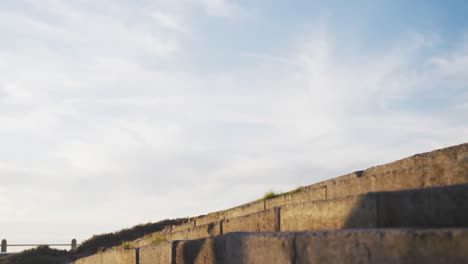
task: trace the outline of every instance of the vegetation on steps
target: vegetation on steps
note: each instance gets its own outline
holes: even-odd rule
[[[269,191],[265,193],[261,199],[260,199],[256,201],[262,200],[266,200],[275,198],[279,196],[284,195],[291,194],[303,191],[305,190],[305,188],[301,186],[293,190],[286,192],[281,192]]]
[[[269,191],[265,193],[261,200],[266,200],[274,198],[280,195],[281,194],[274,191]]]
[[[70,251],[51,248],[47,246],[41,246],[15,254],[0,258],[0,264],[64,264],[81,257],[91,255],[106,248],[117,246],[121,246],[125,248],[129,248],[133,245],[129,241],[135,240],[155,232],[162,231],[165,227],[182,224],[188,221],[188,218],[180,218],[178,219],[168,219],[153,223],[142,224],[116,232],[96,235],[85,241],[81,245],[75,249]],[[162,242],[160,237],[157,233],[153,239],[157,242]]]
[[[137,225],[131,228],[124,229],[117,232],[95,235],[85,241],[75,249],[70,251],[54,249],[47,246],[42,246],[32,249],[26,250],[20,253],[0,258],[0,264],[50,264],[61,264],[68,263],[73,260],[82,257],[94,254],[100,251],[116,246],[120,246],[124,248],[129,248],[133,247],[132,241],[146,236],[151,235],[151,244],[159,243],[165,241],[165,238],[156,232],[162,231],[165,227],[183,224],[190,220],[187,218],[181,218],[177,219],[168,219],[157,222]],[[259,200],[265,200],[274,198],[283,195],[303,191],[305,187],[300,187],[296,189],[288,192],[279,192],[269,191]]]
[[[153,223],[142,224],[126,229],[117,232],[98,235],[95,235],[89,239],[83,242],[74,252],[75,254],[80,255],[88,255],[93,254],[105,248],[109,248],[114,246],[127,245],[125,242],[135,240],[144,236],[158,231],[162,231],[165,227],[170,226],[183,224],[189,220],[186,218],[180,218],[178,219],[168,219]]]

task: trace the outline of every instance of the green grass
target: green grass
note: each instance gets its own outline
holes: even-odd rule
[[[156,244],[166,241],[166,238],[165,237],[158,233],[153,233],[155,234],[152,234],[150,242],[152,244]]]
[[[62,264],[69,263],[76,258],[94,254],[94,253],[103,251],[108,248],[120,245],[123,248],[128,249],[134,247],[131,241],[151,234],[150,243],[155,244],[166,241],[165,237],[158,233],[168,226],[178,225],[188,222],[187,218],[164,220],[154,223],[141,224],[136,226],[118,231],[118,232],[96,235],[85,241],[77,248],[71,251],[52,249],[47,246],[40,246],[36,248],[24,251],[20,253],[0,258],[0,264]],[[281,195],[295,193],[305,190],[305,187],[300,187],[288,192],[283,192],[267,191],[260,200],[272,199]]]
[[[121,245],[125,242],[135,240],[149,234],[163,230],[167,226],[177,225],[182,224],[189,220],[185,218],[180,219],[164,220],[155,223],[150,223],[138,225],[131,228],[121,230],[117,232],[98,235],[95,235],[89,239],[83,242],[74,252],[75,254],[82,255],[90,255],[96,253],[101,248],[108,248]]]
[[[306,190],[304,189],[306,188],[301,186],[293,190],[286,192],[280,192],[270,191],[266,192],[260,200],[266,200],[275,198],[279,196],[287,194],[291,194],[303,191]]]
[[[121,247],[125,249],[129,249],[133,247],[131,242],[126,241],[128,242],[123,242],[121,245]]]
[[[276,197],[280,195],[282,193],[277,193],[273,191],[269,191],[265,193],[262,199],[265,200],[271,199]]]
[[[299,187],[298,187],[295,189],[287,192],[281,193],[284,194],[291,194],[300,192],[305,190],[305,187],[301,186]]]

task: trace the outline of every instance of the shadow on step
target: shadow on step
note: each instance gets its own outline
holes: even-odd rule
[[[305,203],[304,207],[294,207],[287,212],[287,207],[278,211],[281,216],[283,228],[275,233],[232,233],[227,235],[195,240],[178,241],[173,254],[173,263],[293,263],[298,255],[305,256],[311,254],[307,259],[321,260],[316,262],[303,261],[297,263],[343,263],[344,256],[355,257],[350,263],[444,263],[444,261],[433,260],[431,256],[445,257],[445,252],[449,252],[458,240],[451,237],[454,232],[448,231],[430,234],[419,229],[438,228],[468,227],[468,184],[403,191],[369,193],[361,196],[336,199],[327,201]],[[320,232],[320,228],[325,229],[360,229],[341,232],[332,230]],[[286,228],[288,222],[302,222],[300,225],[289,224],[290,229]],[[394,230],[388,229],[370,229],[373,228],[399,228]],[[318,232],[302,233],[302,231],[318,231]],[[413,258],[421,262],[411,262]],[[270,259],[267,262],[256,261]],[[295,231],[293,232],[277,232],[279,231]],[[454,252],[463,252],[458,249]],[[326,221],[333,222],[329,225]]]
[[[178,241],[176,247],[173,257],[176,263],[205,263],[220,264],[224,263],[224,248],[222,238],[218,236],[210,238],[194,240]]]
[[[461,227],[468,227],[468,184],[456,185],[432,188],[402,191],[369,193],[365,195],[361,196],[360,200],[350,213],[343,228],[367,228],[362,226],[363,216],[375,218],[376,219],[369,219],[375,226],[367,226],[367,227],[386,228],[438,228]],[[373,204],[373,208],[369,208],[369,201]],[[367,210],[373,210],[370,214]]]

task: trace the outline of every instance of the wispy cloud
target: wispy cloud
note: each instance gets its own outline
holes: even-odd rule
[[[449,49],[440,48],[447,42],[442,37],[424,34],[405,34],[384,49],[368,52],[357,44],[346,46],[336,40],[337,33],[324,22],[312,24],[306,33],[296,34],[281,47],[257,50],[233,50],[208,41],[203,43],[223,50],[222,64],[212,68],[204,62],[213,54],[194,62],[204,48],[186,36],[205,30],[195,27],[194,19],[209,15],[232,18],[241,13],[240,3],[227,1],[202,1],[189,3],[207,8],[201,15],[172,1],[159,0],[158,5],[141,6],[128,2],[50,1],[21,8],[2,11],[0,29],[6,41],[0,43],[0,162],[0,200],[3,212],[12,217],[0,221],[9,226],[4,235],[27,242],[33,229],[20,235],[22,226],[14,223],[27,222],[33,215],[38,220],[30,225],[52,232],[36,235],[48,241],[76,234],[80,240],[88,236],[145,221],[204,213],[256,199],[265,191],[272,188],[285,190],[416,153],[467,141],[468,125],[466,118],[468,53],[466,41]],[[62,227],[59,235],[51,237],[56,224]]]
[[[165,27],[170,30],[173,30],[181,32],[187,32],[187,29],[185,23],[183,23],[181,18],[179,16],[165,12],[157,11],[156,11],[152,13],[152,17],[156,20],[157,23],[164,27]]]
[[[241,11],[241,8],[237,5],[235,1],[231,0],[196,0],[202,5],[206,12],[210,15],[221,17],[230,18],[234,18],[234,17],[239,15]]]

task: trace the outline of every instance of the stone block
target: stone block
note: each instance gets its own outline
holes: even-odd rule
[[[364,172],[364,177],[374,177],[375,179],[371,191],[382,191],[399,190],[423,188],[468,183],[468,144],[460,145],[425,153],[415,155],[411,157],[383,165],[370,168]]]
[[[125,249],[116,247],[107,250],[102,253],[102,264],[137,264],[137,250],[135,249]]]
[[[172,232],[176,232],[189,229],[195,226],[195,221],[193,220],[191,221],[190,221],[186,223],[180,225],[174,226],[172,228]]]
[[[344,197],[365,194],[371,191],[372,181],[375,179],[368,177],[364,177],[361,172],[356,172],[327,181],[327,199],[343,198]]]
[[[200,217],[196,219],[195,224],[196,222],[196,226],[200,226],[216,222],[219,220],[219,213],[217,212],[213,213],[211,213],[207,215],[203,216]]]
[[[145,236],[132,241],[131,242],[132,247],[136,248],[140,248],[149,245],[153,244],[156,242],[170,240],[170,232],[167,231],[169,230],[162,230],[164,231],[154,232],[149,234]]]
[[[139,250],[139,264],[172,264],[172,260],[173,242],[163,242],[159,243],[141,247]]]
[[[294,235],[286,233],[233,233],[223,237],[225,244],[225,264],[249,263],[282,264],[294,263]]]
[[[408,227],[431,228],[456,227],[468,227],[468,184],[456,185],[407,191],[389,192],[378,193],[378,227]]]
[[[178,241],[175,252],[175,263],[180,264],[211,264],[219,264],[224,263],[224,247],[223,242],[221,237],[217,237],[215,238],[211,238],[195,240],[183,241]]]
[[[263,211],[265,208],[265,204],[264,200],[260,200],[262,201],[257,201],[246,204],[233,208],[220,212],[219,218],[220,220],[224,219],[228,219],[246,215],[257,212]]]
[[[321,187],[313,188],[308,187],[304,187],[304,189],[300,191],[291,193],[287,193],[271,199],[265,200],[265,208],[268,209],[282,206],[290,204],[301,203],[312,201],[325,200],[327,193],[326,185]]]
[[[206,225],[200,226],[196,226],[189,229],[177,232],[174,232],[169,235],[170,240],[190,240],[211,237],[216,236],[221,234],[221,226],[220,222],[215,222],[217,223],[213,223]]]
[[[338,198],[353,195],[365,194],[370,192],[393,191],[434,187],[468,183],[468,143],[426,153],[419,154],[400,160],[386,164],[369,168],[364,171],[360,171],[352,173],[319,183],[307,187],[313,188],[325,185],[327,186],[327,199]]]
[[[349,197],[331,200],[305,203],[285,206],[280,208],[280,231],[286,231],[324,230],[329,229],[354,228],[370,228],[375,227],[377,222],[376,207],[376,201],[375,196],[363,196]]]
[[[102,254],[98,253],[96,253],[96,254],[82,258],[78,259],[73,262],[75,264],[101,264],[103,263]]]
[[[234,232],[274,232],[279,231],[279,217],[277,208],[267,210],[235,218],[227,219],[222,221],[222,230],[223,234]]]
[[[310,232],[302,234],[297,234],[295,242],[296,250],[296,263],[322,263],[320,264],[350,263],[373,264],[373,263],[386,264],[411,264],[415,263],[434,264],[445,263],[458,264],[467,263],[468,257],[468,230],[464,229],[456,230],[414,230],[404,229],[394,230],[388,229],[376,230],[369,229],[365,230],[349,230],[317,232]]]

